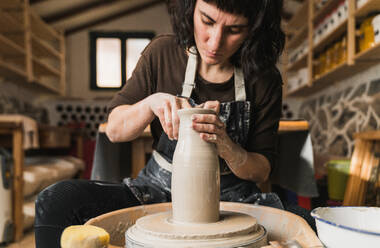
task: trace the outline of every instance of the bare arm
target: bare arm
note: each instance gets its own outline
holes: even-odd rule
[[[109,139],[113,142],[120,142],[133,140],[139,136],[150,122],[154,119],[154,115],[148,103],[149,99],[145,97],[145,99],[133,105],[121,105],[113,109],[109,115],[107,124],[106,133]]]
[[[266,157],[258,153],[248,152],[241,147],[240,145],[236,144],[230,140],[230,142],[227,142],[226,147],[230,148],[224,152],[221,156],[227,163],[232,172],[240,178],[246,180],[257,182],[263,182],[267,180],[269,176],[271,168],[269,162]]]
[[[140,101],[132,105],[121,105],[112,110],[108,118],[108,122],[106,130],[106,134],[112,142],[120,142],[133,140],[141,134],[149,123],[151,123],[156,116],[158,117],[165,133],[167,133],[168,137],[172,139],[177,139],[178,135],[179,121],[177,110],[183,108],[191,107],[185,98],[179,98],[166,93],[155,93]]]
[[[257,182],[263,182],[267,180],[269,176],[271,168],[268,159],[264,156],[258,153],[248,152],[239,145],[232,141],[226,132],[225,127],[217,115],[211,114],[198,114],[193,116],[193,128],[200,133],[200,137],[204,140],[216,144],[219,156],[223,158],[233,173],[241,179]],[[210,101],[205,103],[204,107],[214,109],[218,114],[219,110],[219,102],[215,101]]]

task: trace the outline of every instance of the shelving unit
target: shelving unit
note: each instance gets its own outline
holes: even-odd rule
[[[367,68],[376,63],[380,63],[380,44],[377,44],[365,51],[360,52],[356,52],[356,33],[355,26],[365,17],[370,13],[376,10],[380,12],[380,0],[370,0],[360,8],[356,10],[356,0],[348,0],[348,18],[340,24],[325,37],[316,44],[313,43],[314,26],[319,22],[339,4],[340,0],[329,0],[321,9],[316,10],[314,4],[309,4],[308,22],[302,22],[303,26],[297,28],[300,30],[307,30],[308,36],[294,34],[292,39],[288,41],[287,49],[293,48],[307,39],[311,45],[307,56],[301,58],[287,67],[287,74],[291,71],[296,71],[303,67],[307,66],[310,76],[308,85],[299,88],[286,93],[286,96],[291,96],[304,97],[314,93],[339,81],[349,77]],[[322,51],[343,35],[347,36],[347,61],[317,77],[311,77],[313,73],[314,56]],[[293,23],[301,17],[305,16],[305,9],[301,8],[299,12],[295,15],[289,23]],[[305,2],[314,3],[314,0],[310,0]]]
[[[307,59],[308,55],[306,54],[304,55],[296,61],[288,66],[287,69],[287,70],[291,71],[293,70],[297,70],[303,67],[306,67],[307,63]]]
[[[28,0],[0,0],[0,77],[4,77],[11,80],[17,79],[21,79],[27,83],[32,83],[40,85],[52,92],[62,95],[65,93],[65,63],[64,36],[47,24],[30,8]]]
[[[319,52],[329,45],[335,40],[344,35],[345,32],[347,32],[347,26],[348,20],[345,20],[340,24],[333,30],[331,31],[329,35],[326,36],[316,44],[314,44],[313,48],[313,52],[314,54]]]

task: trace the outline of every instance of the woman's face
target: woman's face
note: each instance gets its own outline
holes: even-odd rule
[[[202,61],[209,65],[224,65],[229,62],[229,58],[238,50],[244,41],[248,33],[248,19],[243,16],[225,12],[219,9],[212,3],[207,3],[202,0],[197,0],[194,12],[194,36],[196,45],[202,59]]]

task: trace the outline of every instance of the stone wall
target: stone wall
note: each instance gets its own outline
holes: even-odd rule
[[[299,106],[298,117],[303,118],[309,121],[314,150],[320,153],[328,153],[334,155],[349,157],[352,155],[354,145],[353,134],[356,132],[380,129],[380,64],[370,68],[365,71],[350,78],[334,84],[309,98],[301,100]]]

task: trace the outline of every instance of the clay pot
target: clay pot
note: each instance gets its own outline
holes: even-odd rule
[[[192,122],[191,118],[193,114],[216,114],[213,110],[197,108],[183,109],[178,111],[180,123],[178,142],[174,153],[172,175],[172,187],[173,221],[181,223],[210,223],[219,221],[220,179],[219,162],[215,145],[201,139],[199,133],[192,128]]]

